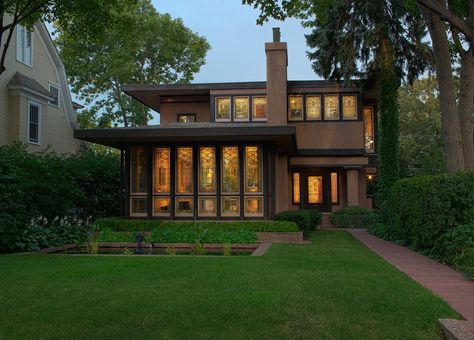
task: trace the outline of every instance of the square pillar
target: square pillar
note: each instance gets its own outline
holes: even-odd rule
[[[347,202],[348,206],[359,206],[359,191],[358,174],[358,170],[347,170]]]

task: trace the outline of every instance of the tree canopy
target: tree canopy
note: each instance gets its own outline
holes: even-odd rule
[[[139,0],[138,2],[129,4],[126,9],[115,15],[113,25],[109,25],[103,33],[91,39],[84,39],[82,32],[66,29],[60,24],[56,26],[59,34],[55,41],[59,47],[61,57],[66,67],[73,90],[88,105],[88,109],[79,120],[83,126],[94,125],[104,126],[121,124],[125,126],[146,125],[151,116],[149,109],[121,91],[122,85],[151,84],[165,84],[189,82],[204,63],[206,54],[210,47],[206,40],[186,27],[181,19],[174,19],[168,14],[159,14],[149,0]]]
[[[119,6],[124,2],[120,0],[41,0],[0,0],[0,76],[5,70],[5,58],[15,28],[18,23],[30,29],[39,20],[50,22],[56,21],[60,23],[63,28],[71,31],[80,32],[85,37],[89,38],[101,32],[110,22],[112,18],[111,14],[115,11],[120,11]],[[10,20],[3,20],[6,18]]]

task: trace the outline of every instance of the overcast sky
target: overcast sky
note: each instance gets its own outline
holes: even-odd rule
[[[300,80],[317,79],[306,56],[306,45],[304,35],[310,32],[300,26],[299,21],[291,19],[284,22],[272,21],[261,26],[255,25],[259,12],[251,7],[242,5],[242,0],[153,0],[153,4],[160,13],[168,13],[175,18],[179,17],[183,19],[185,25],[207,39],[212,48],[206,58],[206,63],[195,77],[194,82],[222,82],[245,81],[260,81],[265,80],[265,58],[264,43],[272,40],[272,27],[281,27],[281,41],[288,42],[288,80]]]

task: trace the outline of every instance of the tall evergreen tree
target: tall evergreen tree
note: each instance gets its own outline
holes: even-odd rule
[[[429,46],[421,40],[426,35],[424,23],[415,2],[395,0],[322,0],[318,1],[302,0],[271,1],[267,0],[243,0],[244,4],[251,5],[261,11],[258,23],[262,23],[270,17],[282,20],[289,16],[301,19],[304,26],[313,30],[306,38],[309,49],[308,56],[316,73],[327,79],[344,79],[348,84],[354,78],[362,78],[367,86],[375,85],[378,91],[379,119],[379,178],[378,203],[383,204],[393,184],[399,177],[399,125],[398,88],[403,80],[412,81],[425,70],[430,55]]]

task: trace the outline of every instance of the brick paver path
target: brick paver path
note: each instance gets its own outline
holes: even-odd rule
[[[446,265],[441,264],[431,259],[409,249],[401,246],[381,239],[371,235],[363,229],[346,229],[353,235],[369,248],[387,261],[419,283],[430,290],[437,295],[444,299],[447,303],[467,320],[474,321],[474,282],[467,279],[458,272]]]

